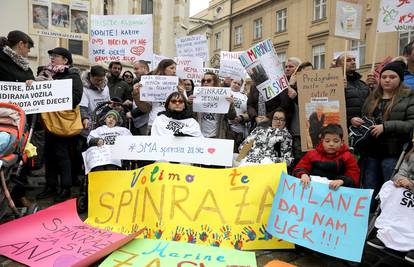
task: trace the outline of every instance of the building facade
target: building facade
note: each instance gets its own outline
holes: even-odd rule
[[[210,1],[209,8],[189,18],[192,25],[189,34],[200,34],[204,31],[209,38],[210,64],[220,54],[220,50],[233,51],[241,51],[247,49],[256,43],[268,38],[272,40],[280,59],[284,61],[289,57],[294,56],[313,63],[317,69],[329,67],[334,57],[334,52],[349,50],[357,50],[360,58],[360,70],[364,73],[368,72],[373,61],[377,20],[380,2],[376,0],[366,0],[366,30],[363,40],[357,41],[335,37],[329,34],[330,23],[334,23],[332,14],[335,8],[333,0],[225,0],[223,1]],[[409,41],[414,39],[414,31],[404,32],[378,33],[377,52],[375,58],[376,64],[388,56],[396,56],[402,54],[402,49]],[[193,23],[200,19],[207,19],[210,23],[207,28]],[[224,16],[215,18],[214,16],[220,9],[226,12]],[[217,36],[221,36],[221,50],[215,45]]]
[[[153,33],[154,53],[160,54],[171,57],[175,56],[175,38],[188,35],[189,25],[189,0],[91,0],[91,14],[98,15],[117,15],[140,14],[153,14]],[[88,58],[88,42],[84,41],[72,40],[39,36],[31,36],[35,42],[35,46],[29,55],[29,59],[33,70],[36,70],[37,66],[46,64],[50,61],[46,51],[55,47],[60,46],[68,48],[73,54],[74,65],[82,69],[87,69],[91,64]],[[29,10],[28,1],[16,1],[6,0],[1,3],[0,16],[2,19],[2,23],[0,27],[0,36],[6,35],[10,30],[20,30],[28,33],[28,28]],[[129,67],[130,63],[125,66]],[[17,18],[16,14],[19,14]]]

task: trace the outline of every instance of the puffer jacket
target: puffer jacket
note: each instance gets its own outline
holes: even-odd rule
[[[296,166],[293,171],[293,176],[300,178],[302,174],[314,175],[328,178],[330,180],[342,179],[344,183],[343,186],[350,187],[357,187],[359,184],[360,171],[356,159],[350,152],[348,147],[344,143],[336,154],[328,154],[324,151],[322,143],[319,143],[315,150],[308,151]]]
[[[79,69],[72,67],[69,68],[65,69],[65,71],[61,73],[57,73],[52,77],[54,81],[55,80],[72,79],[72,96],[73,100],[72,105],[74,109],[80,102],[82,97],[83,89],[83,84],[80,77],[80,73]]]
[[[347,86],[345,90],[346,112],[347,120],[347,124],[348,128],[351,125],[350,120],[354,117],[361,117],[362,108],[367,97],[369,93],[368,87],[361,79],[362,76],[356,72],[352,75],[347,74]]]
[[[32,70],[29,68],[26,70],[23,69],[23,66],[20,65],[9,56],[3,52],[3,49],[0,49],[0,81],[17,82],[24,82],[27,80],[35,80]]]
[[[108,84],[111,99],[115,97],[121,98],[122,102],[123,102],[127,100],[132,100],[130,85],[121,78],[116,78],[111,75],[108,79]]]
[[[377,138],[371,137],[366,147],[365,152],[368,156],[377,157],[398,157],[402,151],[404,143],[405,143],[411,140],[411,133],[414,127],[414,93],[407,87],[401,90],[400,96],[397,96],[391,109],[389,118],[383,122],[384,132]],[[373,104],[371,99],[367,99],[364,104],[363,109],[363,115],[369,117],[375,121],[379,120],[374,116],[369,116],[368,109]]]
[[[403,177],[410,179],[414,184],[414,154],[411,154],[408,160],[405,159],[402,163],[399,169],[397,174],[391,179],[394,181],[395,181],[401,178],[405,178]]]

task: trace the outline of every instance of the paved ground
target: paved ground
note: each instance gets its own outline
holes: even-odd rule
[[[293,250],[282,250],[260,251],[256,251],[257,265],[259,267],[263,266],[268,262],[275,259],[291,263],[298,266],[311,267],[340,267],[345,266],[390,267],[397,267],[410,266],[407,262],[389,255],[385,253],[366,246],[363,259],[363,263],[359,265],[351,263],[321,254],[305,248],[299,247]],[[31,186],[28,191],[29,197],[33,200],[36,194],[40,192],[44,182],[44,178],[40,176],[30,178]],[[25,266],[0,256],[0,267]],[[45,208],[53,205],[53,199],[46,199],[38,202],[41,208]],[[80,217],[84,219],[88,214],[80,214]],[[79,191],[79,188],[75,186],[75,191]],[[77,196],[77,192],[73,192],[73,196]]]

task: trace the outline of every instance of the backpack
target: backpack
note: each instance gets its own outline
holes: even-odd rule
[[[78,104],[75,109],[62,111],[43,113],[41,113],[41,116],[45,129],[49,132],[55,135],[63,137],[69,137],[79,135],[83,127],[81,120],[80,108]]]

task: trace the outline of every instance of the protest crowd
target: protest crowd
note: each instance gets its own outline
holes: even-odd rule
[[[153,70],[148,61],[139,59],[133,62],[110,61],[108,65],[96,64],[83,72],[75,67],[71,52],[61,46],[47,51],[51,62],[45,66],[32,70],[28,62],[28,52],[35,45],[30,35],[15,29],[0,39],[0,82],[23,82],[28,87],[57,80],[70,81],[69,92],[72,105],[64,111],[34,113],[26,115],[26,123],[31,132],[42,133],[31,138],[38,148],[37,156],[24,162],[19,168],[19,181],[10,189],[10,197],[16,207],[25,208],[28,215],[37,213],[36,200],[52,198],[56,204],[78,197],[78,210],[83,213],[88,209],[88,191],[94,183],[88,183],[88,176],[96,172],[135,170],[157,162],[169,162],[173,164],[188,165],[209,169],[239,168],[285,162],[288,174],[296,178],[303,188],[309,188],[313,182],[327,184],[330,191],[335,192],[344,188],[373,190],[371,202],[367,204],[372,215],[380,206],[381,212],[375,221],[375,226],[367,239],[368,245],[380,250],[389,249],[400,252],[405,263],[414,263],[414,42],[409,42],[402,55],[385,62],[364,80],[356,67],[355,56],[345,52],[333,60],[329,70],[315,70],[307,58],[289,57],[281,74],[287,82],[276,94],[270,96],[260,84],[269,78],[259,68],[247,69],[247,74],[223,76],[211,69],[204,70],[199,79],[184,79],[178,76],[179,59],[162,59]],[[211,139],[232,140],[232,148],[225,152],[232,155],[232,165],[226,167],[219,164],[185,162],[179,159],[119,159],[89,166],[93,152],[95,158],[110,154],[110,148],[126,138],[139,138],[147,140],[172,140],[171,147],[182,138],[196,138],[200,144]],[[339,107],[344,113],[330,111],[327,105],[317,101],[310,103],[305,117],[300,115],[301,105],[300,96],[304,81],[313,74],[323,76],[322,71],[341,72],[339,85],[343,85],[345,107]],[[44,168],[45,186],[35,199],[28,198],[25,188],[29,174],[36,164]],[[2,130],[9,121],[1,119],[0,124],[0,156],[6,158],[14,134]],[[6,116],[8,108],[0,97],[0,117]],[[155,91],[158,87],[166,89],[160,93]],[[81,184],[80,193],[73,189]],[[407,198],[401,203],[401,194]]]

